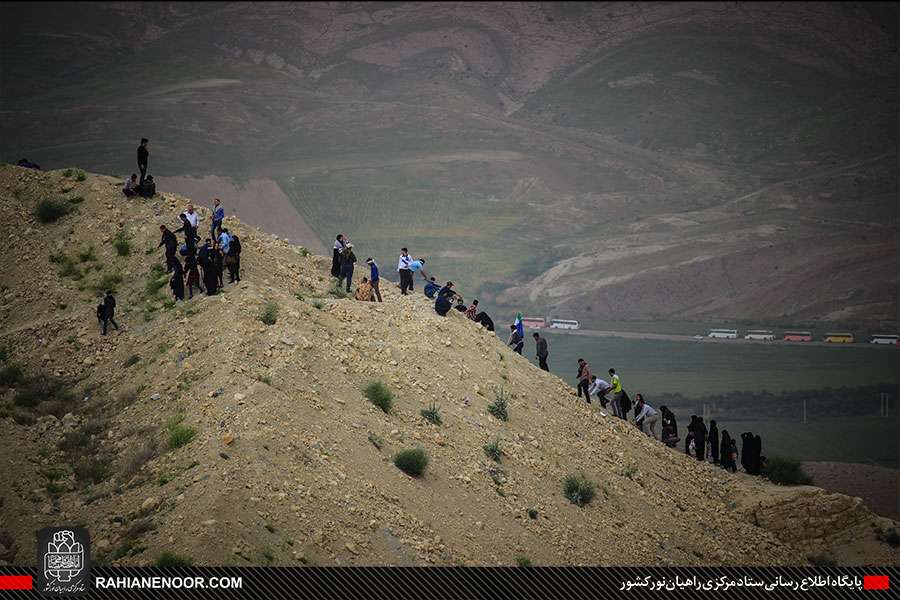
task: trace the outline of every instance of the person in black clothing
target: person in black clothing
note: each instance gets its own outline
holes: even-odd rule
[[[139,185],[143,186],[147,172],[148,164],[149,152],[147,148],[148,143],[148,139],[142,138],[139,146],[137,150],[137,162],[140,173]]]
[[[340,258],[340,272],[338,282],[338,286],[340,287],[342,281],[346,278],[346,288],[347,294],[351,292],[352,279],[354,268],[354,263],[358,261],[353,251],[353,243],[348,243],[341,253]]]
[[[182,222],[182,226],[174,231],[174,233],[183,232],[185,239],[185,245],[187,246],[188,252],[196,248],[196,242],[201,240],[196,234],[196,230],[183,212],[179,217]]]
[[[677,424],[674,413],[666,406],[660,406],[661,418],[661,439],[669,448],[674,448],[679,439],[678,436]]]
[[[458,304],[454,305],[454,310],[455,309],[459,312],[465,313],[467,310],[464,300],[461,296],[456,296],[457,303]]]
[[[494,332],[494,324],[491,318],[487,314],[486,312],[479,312],[475,318],[475,322],[479,323],[485,327],[489,331]]]
[[[169,283],[176,301],[180,300],[184,301],[184,273],[179,261],[177,268],[175,268]]]
[[[211,241],[210,238],[206,238],[203,245],[198,250],[197,256],[201,279],[205,284],[206,280],[206,271],[210,264],[210,254],[211,250],[210,245]]]
[[[697,415],[692,415],[690,422],[687,428],[688,432],[685,439],[685,453],[689,455],[691,454],[690,448],[691,442],[696,438],[694,433],[698,417]]]
[[[211,254],[213,270],[215,274],[219,288],[224,288],[224,281],[223,277],[224,265],[224,253],[220,246],[217,243],[214,247]]]
[[[548,351],[548,345],[546,339],[541,337],[537,331],[532,334],[536,344],[536,356],[539,362],[539,366],[542,370],[549,371],[547,360],[549,354]]]
[[[753,437],[753,444],[751,462],[753,469],[752,474],[757,475],[762,473],[764,459],[761,455],[761,438],[758,434]]]
[[[452,281],[448,281],[438,292],[437,297],[446,296],[451,299],[455,294],[453,290],[453,285],[454,285]]]
[[[229,251],[226,260],[228,271],[229,271],[230,283],[240,282],[240,264],[241,244],[238,237],[235,233],[231,238],[229,245]]]
[[[107,324],[110,322],[117,331],[119,329],[114,317],[115,315],[116,301],[112,291],[107,291],[103,301],[103,320],[102,324],[103,326],[102,335],[107,335]]]
[[[452,307],[449,295],[439,294],[435,302],[434,307],[436,313],[442,316],[446,316],[449,311]]]
[[[338,234],[333,248],[333,255],[331,273],[333,277],[340,277],[341,261],[340,256],[345,246],[342,234]]]
[[[733,474],[736,470],[736,465],[732,450],[733,441],[727,430],[723,430],[722,432],[720,444],[721,455],[720,464],[723,468],[732,472]]]
[[[193,298],[193,288],[197,287],[200,292],[204,292],[203,287],[200,282],[200,276],[198,268],[198,261],[196,253],[189,252],[185,259],[185,264],[184,268],[186,273],[186,283],[188,291],[188,298]]]
[[[719,435],[716,421],[711,419],[708,434],[708,440],[711,456],[714,464],[719,464],[720,460],[720,446]]]
[[[207,245],[205,247],[206,251],[204,255],[201,248],[200,262],[203,272],[203,281],[206,288],[207,295],[216,295],[219,280],[215,263],[215,254],[218,252]]]
[[[176,260],[175,255],[177,247],[177,237],[164,225],[160,225],[161,236],[161,240],[157,248],[165,245],[165,251],[167,272],[171,272],[173,268],[173,265]]]
[[[707,431],[706,425],[705,425],[701,416],[698,416],[694,429],[694,441],[697,461],[703,461],[705,458]]]
[[[517,327],[514,325],[510,325],[510,329],[511,333],[506,346],[512,346],[514,352],[520,355],[522,354],[522,350],[524,346],[524,341],[522,337],[519,333]]]

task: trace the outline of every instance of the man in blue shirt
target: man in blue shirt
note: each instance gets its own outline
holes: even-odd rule
[[[212,222],[210,232],[210,237],[216,240],[217,236],[216,230],[221,234],[223,221],[225,216],[224,209],[220,204],[220,199],[215,198],[213,211]]]
[[[429,281],[425,284],[424,292],[427,297],[434,299],[435,295],[441,288],[436,282],[434,277],[431,277]]]
[[[226,256],[229,251],[230,242],[231,238],[228,230],[223,228],[218,238],[218,243],[219,247]]]
[[[378,265],[373,258],[370,257],[366,259],[366,263],[370,266],[370,283],[374,293],[377,298],[378,302],[382,302],[382,298],[380,294],[379,283],[380,285],[380,277]]]

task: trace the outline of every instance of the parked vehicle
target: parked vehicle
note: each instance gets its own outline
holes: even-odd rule
[[[712,338],[733,339],[737,339],[737,330],[731,329],[710,329],[706,337]]]
[[[771,341],[775,339],[774,333],[770,330],[748,330],[744,338],[748,340],[756,340]]]
[[[855,340],[853,333],[826,333],[823,339],[824,342],[833,343],[853,343]]]
[[[900,345],[900,336],[896,335],[882,334],[874,334],[868,338],[868,343],[876,344],[893,345]]]
[[[807,331],[786,331],[783,335],[783,341],[805,342],[809,342],[813,341],[813,336],[811,332]]]
[[[578,321],[574,320],[556,319],[552,319],[550,322],[550,328],[567,329],[579,329],[580,325]]]

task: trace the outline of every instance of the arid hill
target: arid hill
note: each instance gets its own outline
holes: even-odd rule
[[[0,170],[0,231],[8,257],[0,265],[3,374],[0,459],[6,484],[0,500],[2,561],[31,564],[35,530],[48,524],[83,524],[91,530],[94,558],[101,563],[151,564],[166,550],[201,564],[534,564],[754,565],[800,564],[829,553],[844,564],[898,564],[897,552],[877,539],[896,523],[873,515],[856,499],[810,487],[783,488],[695,461],[578,401],[567,384],[510,351],[497,337],[455,311],[442,319],[421,294],[405,297],[387,288],[383,305],[344,299],[330,291],[329,261],[229,218],[226,224],[243,239],[243,280],[220,295],[175,304],[167,299],[157,225],[174,224],[187,199],[163,192],[151,200],[124,200],[117,179],[76,171],[37,172],[4,165]],[[94,308],[105,288],[117,289],[119,331],[99,337]],[[563,480],[578,472],[597,484],[594,501],[579,507],[563,496]],[[409,477],[391,459],[407,448],[423,448],[430,460],[422,478]],[[382,380],[395,395],[388,414],[366,400],[361,390],[372,380]],[[508,396],[508,421],[501,421],[487,410],[500,392]],[[267,303],[278,305],[275,323],[267,326],[259,318]],[[419,412],[436,405],[443,423],[431,424]],[[488,457],[483,447],[497,440],[502,453],[500,463]],[[39,221],[35,210],[61,209]],[[357,239],[358,256],[365,258],[366,240]]]

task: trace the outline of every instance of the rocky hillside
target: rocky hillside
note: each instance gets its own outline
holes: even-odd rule
[[[243,243],[243,278],[220,295],[175,304],[167,299],[161,251],[156,249],[159,223],[174,224],[187,199],[164,192],[151,200],[124,200],[114,178],[72,171],[37,172],[4,165],[0,170],[0,232],[8,258],[0,266],[3,367],[0,459],[7,484],[0,494],[0,560],[26,565],[32,560],[34,530],[48,524],[81,523],[91,530],[96,561],[118,564],[151,564],[166,550],[201,564],[643,564],[796,564],[829,552],[846,564],[898,562],[898,556],[876,538],[895,524],[870,513],[858,500],[812,488],[779,488],[694,461],[578,401],[569,385],[509,351],[497,337],[455,312],[439,318],[422,295],[404,297],[386,288],[384,304],[355,302],[332,293],[327,260],[229,219]],[[99,337],[94,312],[101,289],[116,288],[120,331]],[[572,504],[563,494],[563,479],[577,472],[596,483],[596,496],[585,507]],[[422,448],[430,459],[423,476],[414,479],[394,466],[393,456],[408,448]],[[361,390],[372,380],[382,380],[395,395],[388,414],[366,400]],[[499,390],[509,396],[508,421],[501,421],[487,410]],[[56,201],[58,219],[44,224],[34,215],[49,200]],[[267,302],[277,304],[277,319],[269,326],[259,319]],[[433,425],[419,413],[434,404],[443,422]],[[484,447],[497,440],[502,453],[498,463],[487,456]],[[360,258],[366,257],[365,239],[357,239]]]
[[[788,327],[812,321],[891,331],[898,325],[898,111],[898,24],[896,3],[615,3],[553,2],[179,3],[101,3],[6,3],[0,28],[0,156],[10,163],[24,156],[49,169],[76,163],[90,170],[126,176],[134,170],[135,146],[142,135],[151,138],[150,170],[168,189],[196,197],[218,196],[246,222],[316,249],[340,231],[366,240],[373,256],[394,255],[399,237],[454,280],[463,278],[487,307],[586,320],[754,320]]]

